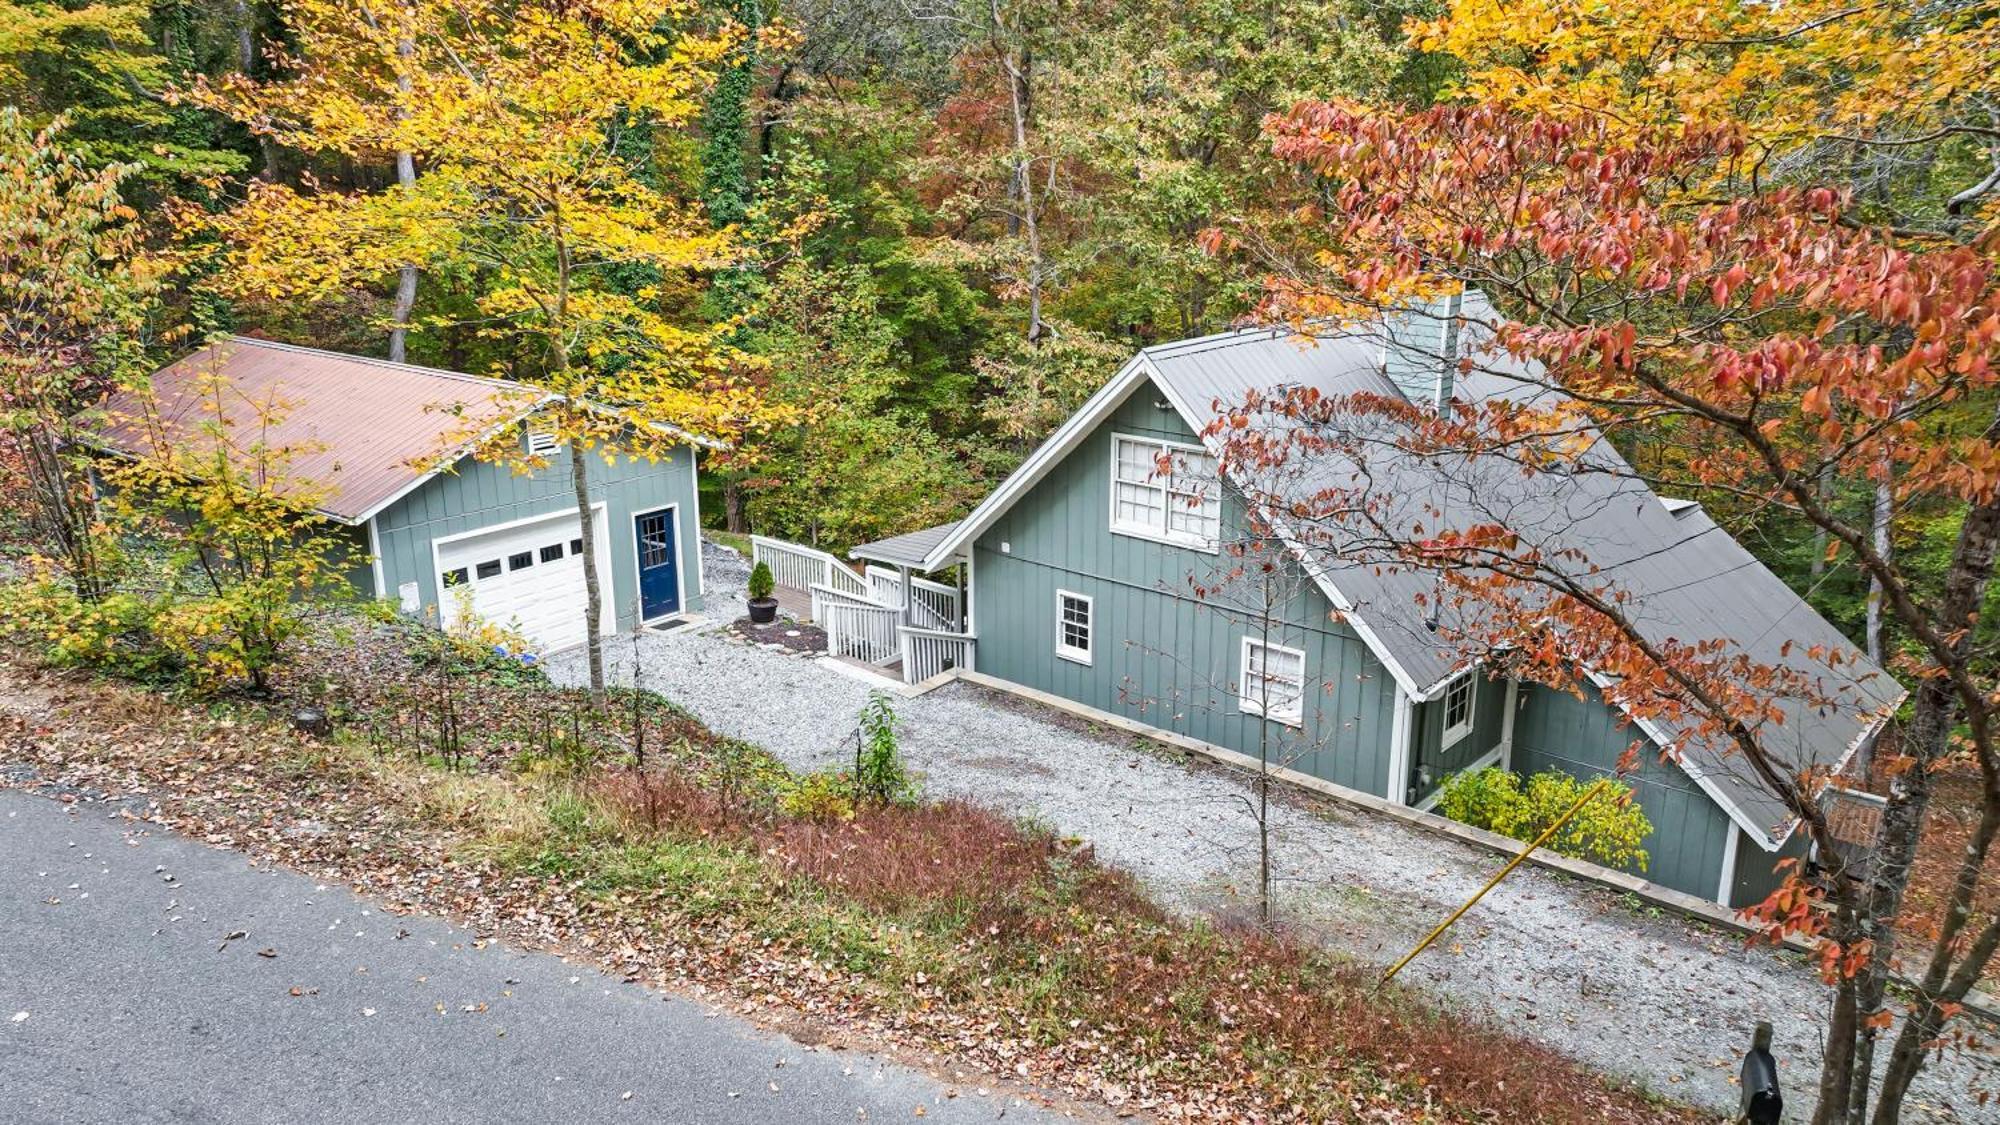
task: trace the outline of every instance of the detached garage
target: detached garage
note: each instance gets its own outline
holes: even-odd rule
[[[467,606],[483,620],[507,622],[551,651],[584,642],[586,589],[583,560],[585,549],[578,517],[574,510],[432,539],[436,571],[445,590],[439,616],[449,628]],[[593,523],[599,574],[612,574],[608,531],[601,513]],[[615,616],[606,613],[602,624],[605,632],[615,631]]]
[[[171,426],[184,417],[191,441],[206,407],[198,398],[204,378],[222,377],[244,426],[252,425],[266,403],[282,404],[282,415],[266,440],[295,451],[290,471],[330,490],[318,509],[328,520],[348,528],[370,563],[350,578],[364,595],[395,601],[403,611],[451,625],[466,612],[516,628],[548,653],[585,641],[584,543],[566,451],[534,424],[548,397],[509,382],[245,338],[230,337],[157,372],[153,380],[160,416]],[[610,633],[700,610],[702,593],[694,436],[659,461],[593,453],[590,468],[594,554],[604,597],[603,632]],[[550,464],[524,475],[471,456],[476,444],[512,439]],[[113,447],[141,448],[146,436],[112,427],[104,436]],[[114,400],[107,408],[113,418],[140,414]]]

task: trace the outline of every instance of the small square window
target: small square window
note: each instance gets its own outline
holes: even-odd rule
[[[1056,655],[1060,658],[1084,664],[1092,663],[1093,602],[1090,597],[1062,590],[1057,590],[1057,634]]]
[[[486,579],[496,577],[502,573],[502,563],[497,559],[477,563],[475,570],[477,579]]]
[[[1243,644],[1239,693],[1239,704],[1242,711],[1290,724],[1301,723],[1305,688],[1305,653],[1300,650],[1245,638]]]
[[[443,585],[448,588],[465,584],[471,579],[467,568],[460,567],[447,571],[441,576]]]
[[[534,564],[534,552],[524,551],[509,556],[508,563],[509,570],[516,570],[528,568]]]
[[[1441,747],[1448,747],[1470,734],[1474,723],[1477,677],[1473,671],[1467,671],[1451,682],[1443,693],[1444,726],[1441,739]]]
[[[564,546],[560,543],[540,547],[539,556],[541,562],[546,563],[558,561],[564,557]]]
[[[583,554],[583,541],[580,537],[571,539],[569,546],[569,553],[573,556]]]

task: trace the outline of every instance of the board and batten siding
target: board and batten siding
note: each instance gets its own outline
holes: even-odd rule
[[[1524,776],[1552,768],[1586,780],[1615,772],[1622,756],[1635,740],[1643,741],[1635,772],[1622,778],[1635,786],[1636,798],[1654,828],[1642,844],[1650,857],[1646,869],[1635,872],[1659,884],[1713,901],[1718,896],[1725,852],[1734,823],[1675,763],[1661,761],[1657,747],[1607,703],[1593,686],[1582,685],[1582,697],[1536,684],[1523,684],[1514,737],[1512,767]],[[1739,841],[1739,872],[1743,868],[1746,850],[1769,856],[1752,842]]]
[[[575,502],[567,448],[552,456],[548,467],[530,474],[515,474],[507,468],[467,457],[374,516],[386,598],[396,600],[401,583],[417,581],[422,605],[434,617],[439,601],[438,575],[433,570],[432,539],[539,516],[575,513]],[[683,445],[657,464],[620,455],[611,465],[594,453],[589,467],[593,496],[606,505],[598,514],[609,521],[610,580],[605,589],[606,605],[621,629],[634,626],[638,592],[633,515],[667,505],[678,505],[677,534],[680,573],[685,595],[682,611],[698,611],[702,604],[693,450]]]
[[[1473,721],[1470,732],[1447,748],[1442,745],[1445,707],[1443,696],[1414,705],[1412,716],[1412,777],[1407,781],[1414,804],[1437,792],[1450,775],[1464,770],[1499,749],[1504,733],[1504,716],[1507,681],[1490,677],[1482,670],[1472,672],[1474,680]]]
[[[1239,609],[1246,597],[1240,583],[1204,598],[1194,587],[1215,585],[1236,559],[1110,531],[1112,435],[1195,443],[1195,436],[1151,384],[1142,384],[1112,415],[975,541],[971,591],[982,672],[1254,756],[1264,749],[1272,761],[1341,785],[1379,795],[1387,790],[1395,690],[1393,680],[1357,635],[1334,620],[1326,597],[1287,559],[1278,585],[1288,596],[1269,640],[1306,652],[1304,721],[1295,727],[1242,712],[1237,694],[1243,638],[1261,635],[1261,615]],[[1087,666],[1056,655],[1058,589],[1092,598],[1093,658]],[[1223,542],[1231,541],[1241,526],[1241,500],[1225,492],[1222,507]]]
[[[1737,851],[1737,866],[1734,875],[1730,900],[1723,904],[1740,908],[1755,905],[1769,896],[1796,867],[1780,871],[1777,864],[1788,859],[1803,863],[1810,853],[1810,835],[1801,827],[1794,830],[1777,852],[1769,852],[1751,840],[1747,833],[1740,836]]]

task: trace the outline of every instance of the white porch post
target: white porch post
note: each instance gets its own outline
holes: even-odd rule
[[[973,601],[976,583],[975,558],[973,549],[969,547],[963,559],[964,589],[964,599],[962,605],[964,631],[969,634],[976,634],[976,607]]]
[[[1500,743],[1501,751],[1500,765],[1502,769],[1511,770],[1511,759],[1514,742],[1515,725],[1518,708],[1520,681],[1518,675],[1509,674],[1505,694],[1502,730]]]
[[[897,567],[901,597],[899,620],[902,625],[909,626],[913,620],[911,609],[914,591],[909,567],[900,563]]]
[[[1727,834],[1723,856],[1716,900],[1719,905],[1730,908],[1737,862],[1739,841],[1743,834],[1742,830],[1733,819],[1725,818],[1727,826]]]
[[[1389,776],[1385,796],[1392,804],[1406,805],[1411,758],[1413,726],[1413,706],[1411,698],[1401,686],[1396,686],[1391,736]]]

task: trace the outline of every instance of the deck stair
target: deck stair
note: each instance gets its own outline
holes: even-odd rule
[[[959,588],[910,573],[906,569],[870,565],[859,571],[830,553],[815,547],[752,535],[752,562],[768,564],[781,608],[826,630],[828,655],[899,673],[906,683],[918,683],[954,668],[974,670],[976,638],[967,628],[964,601]]]

